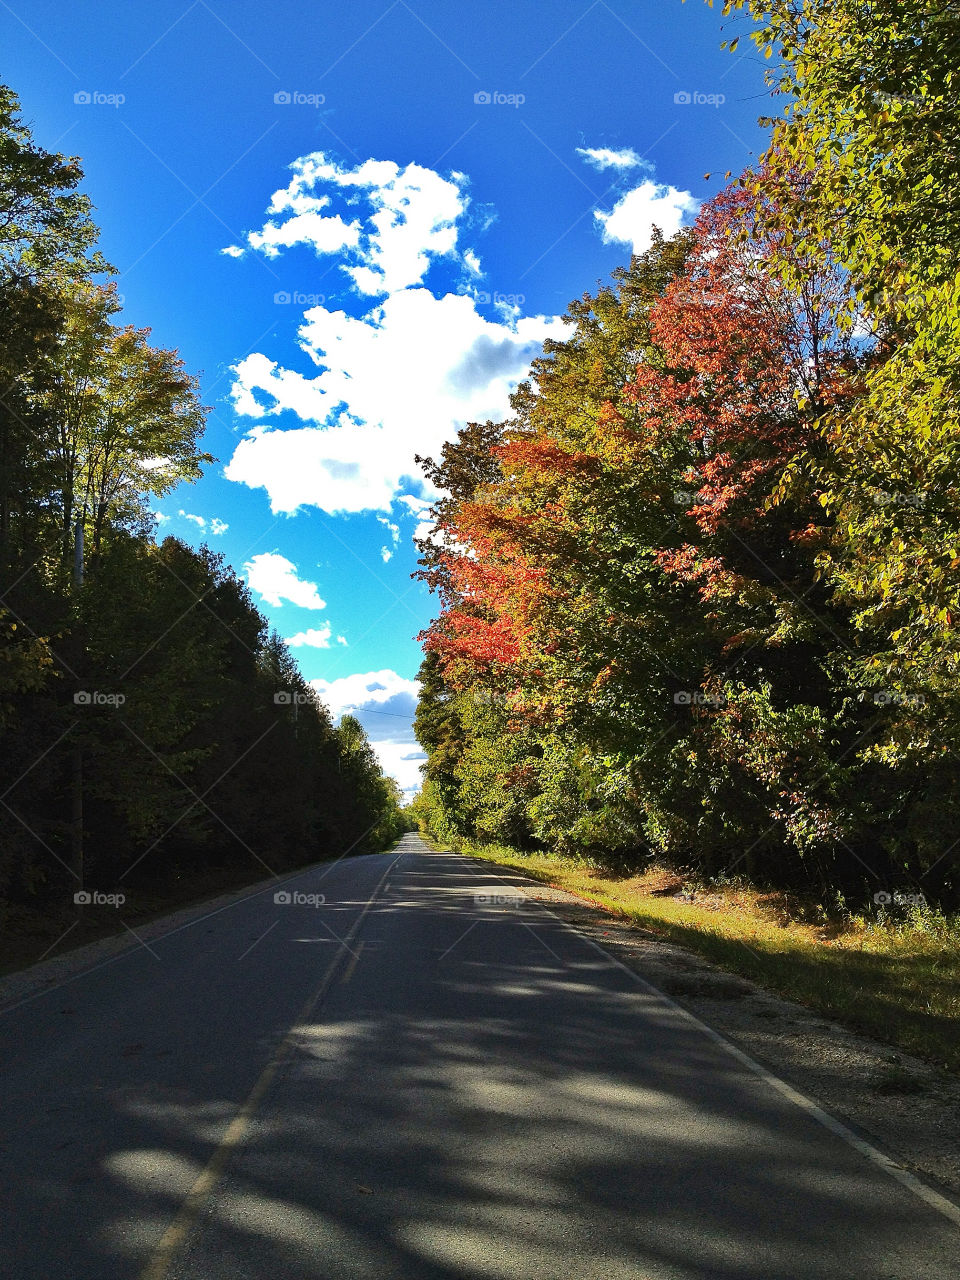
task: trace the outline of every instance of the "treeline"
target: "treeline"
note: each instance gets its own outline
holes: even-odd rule
[[[154,895],[219,869],[232,876],[276,872],[339,853],[381,849],[403,828],[396,785],[383,777],[358,721],[346,717],[338,727],[302,677],[283,641],[269,630],[243,581],[206,547],[196,552],[174,537],[155,545],[149,504],[213,460],[199,446],[205,418],[197,386],[175,352],[151,346],[149,331],[122,324],[109,268],[96,249],[97,234],[77,163],[38,147],[21,121],[14,93],[0,87],[0,793],[0,901],[21,906],[63,903],[83,886],[102,893],[148,886]]]
[[[703,208],[693,228],[654,243],[608,286],[570,306],[568,340],[549,343],[514,396],[510,421],[470,425],[425,471],[441,491],[434,539],[422,545],[422,574],[439,595],[442,612],[427,632],[417,732],[429,756],[419,813],[438,835],[550,848],[637,869],[650,857],[712,876],[748,874],[758,882],[812,891],[826,902],[911,888],[948,907],[960,901],[960,354],[960,17],[920,0],[776,2],[753,7],[777,92],[787,100],[764,158]]]

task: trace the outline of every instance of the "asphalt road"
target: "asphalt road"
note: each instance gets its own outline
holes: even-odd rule
[[[0,1192],[3,1198],[0,1276],[14,1280],[437,1280],[513,1277],[529,1280],[958,1280],[960,1228],[753,1071],[684,1014],[489,868],[449,854],[434,854],[409,835],[395,852],[320,866],[284,883],[284,891],[325,896],[325,904],[279,902],[266,890],[1,1014]]]

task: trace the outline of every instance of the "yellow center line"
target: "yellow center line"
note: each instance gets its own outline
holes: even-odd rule
[[[365,944],[362,940],[357,946],[348,965],[340,979],[341,984],[345,984],[349,982]]]
[[[158,1243],[152,1257],[139,1275],[138,1280],[165,1280],[174,1257],[187,1240],[205,1203],[217,1185],[231,1156],[246,1138],[257,1110],[281,1067],[291,1054],[298,1027],[307,1019],[330,985],[337,969],[398,858],[387,868],[327,970],[318,988],[311,994],[298,1013],[285,1037],[266,1066],[226,1131],[203,1171],[199,1174],[172,1222]],[[355,955],[348,970],[348,977],[356,963]]]

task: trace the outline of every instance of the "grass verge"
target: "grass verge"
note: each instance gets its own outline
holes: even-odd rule
[[[960,920],[916,912],[904,919],[855,917],[811,923],[786,895],[766,894],[745,885],[689,886],[665,868],[652,868],[641,876],[618,876],[557,855],[522,853],[509,847],[461,844],[457,851],[504,866],[581,898],[711,960],[718,965],[864,1033],[957,1072],[960,1068]]]

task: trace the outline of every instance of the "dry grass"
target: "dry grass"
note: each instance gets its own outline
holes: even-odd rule
[[[788,895],[760,892],[743,884],[697,886],[658,866],[639,876],[617,876],[569,859],[542,854],[525,855],[504,846],[469,846],[462,850],[574,894],[671,941],[702,954],[719,965],[861,1031],[954,1070],[960,1069],[960,920],[912,907],[905,916],[828,918]]]

